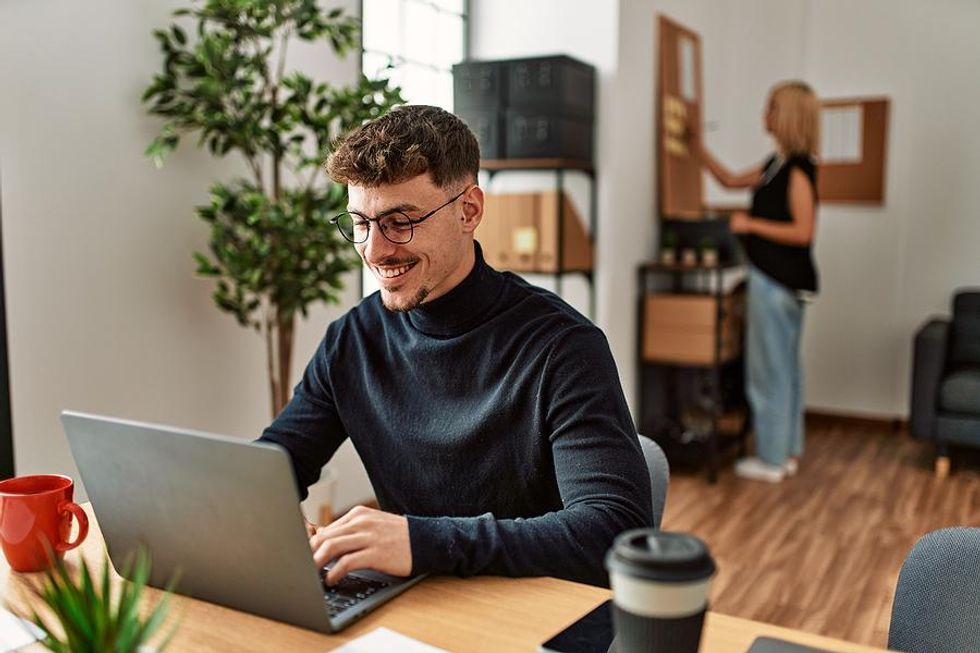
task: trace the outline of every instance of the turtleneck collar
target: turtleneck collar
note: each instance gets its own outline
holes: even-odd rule
[[[487,312],[494,305],[503,289],[503,281],[500,275],[486,264],[480,245],[474,241],[475,253],[475,262],[473,268],[463,281],[444,295],[429,302],[425,302],[406,314],[411,326],[428,335],[440,337],[450,337],[463,334],[485,321],[488,317]]]

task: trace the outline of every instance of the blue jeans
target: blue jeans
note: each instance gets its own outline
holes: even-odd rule
[[[803,314],[803,305],[794,293],[749,264],[748,273],[746,380],[748,401],[751,408],[755,432],[757,456],[767,464],[782,466],[788,457],[801,455],[803,451],[803,374],[800,354]]]

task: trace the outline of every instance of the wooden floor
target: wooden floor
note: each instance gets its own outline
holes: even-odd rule
[[[708,485],[704,474],[680,470],[672,472],[663,527],[668,530],[693,532],[707,542],[719,568],[710,593],[712,610],[871,645],[885,647],[895,586],[902,561],[916,540],[930,530],[953,525],[980,525],[980,457],[975,453],[954,451],[952,475],[940,481],[932,473],[932,449],[885,425],[822,421],[808,425],[806,452],[798,475],[776,485],[735,478],[728,466],[715,485]]]

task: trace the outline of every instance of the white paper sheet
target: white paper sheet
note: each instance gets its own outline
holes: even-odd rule
[[[825,108],[821,110],[821,140],[820,159],[822,163],[860,163],[863,157],[863,108],[859,106],[837,107]]]
[[[696,100],[695,67],[695,53],[693,40],[685,36],[679,36],[678,45],[679,45],[680,87],[680,94],[687,101],[692,102]]]
[[[0,608],[0,653],[6,653],[16,650],[34,642],[41,638],[43,634],[35,625],[22,619],[5,609]]]
[[[345,644],[339,648],[335,649],[333,653],[388,653],[394,651],[401,653],[448,653],[442,649],[437,648],[413,639],[387,628],[381,627]]]

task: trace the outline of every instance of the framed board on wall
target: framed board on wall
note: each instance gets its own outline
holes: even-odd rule
[[[884,97],[821,99],[820,165],[817,184],[819,198],[822,202],[879,205],[884,203],[888,127],[890,100]]]
[[[657,165],[658,175],[657,183],[660,215],[665,218],[698,219],[702,218],[702,176],[701,165],[692,147],[701,139],[702,85],[701,60],[701,43],[699,35],[662,15],[658,15],[658,59],[655,104]]]

